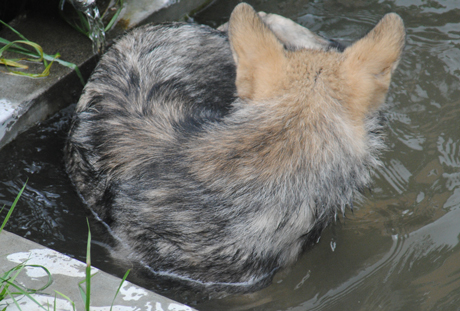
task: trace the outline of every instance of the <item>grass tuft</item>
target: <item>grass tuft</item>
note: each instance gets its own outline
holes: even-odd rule
[[[46,267],[39,265],[28,265],[26,261],[5,272],[0,275],[0,303],[9,297],[18,310],[22,310],[19,305],[18,300],[23,297],[26,297],[36,304],[40,308],[46,311],[49,311],[49,305],[47,309],[35,299],[33,294],[37,293],[41,293],[51,285],[53,281],[51,273]],[[86,311],[90,311],[91,283],[91,278],[97,274],[91,275],[91,234],[89,222],[87,219],[88,230],[87,249],[86,262],[85,279],[79,282],[78,284],[81,296],[83,299]],[[28,288],[16,282],[17,278],[26,267],[32,267],[42,269],[44,270],[48,277],[48,281],[43,287],[36,289]],[[8,221],[18,201],[26,187],[27,181],[26,182],[16,197],[0,227],[0,234]],[[56,310],[56,300],[58,295],[70,302],[73,311],[76,311],[75,303],[67,296],[59,291],[55,290],[54,303],[53,310]],[[112,301],[110,311],[112,310],[115,300],[119,293],[122,286],[131,271],[129,269],[123,277]],[[6,311],[9,305],[8,304],[3,308],[0,311]],[[1,214],[5,206],[4,205],[0,211]]]
[[[50,286],[52,282],[52,278],[49,270],[42,266],[38,265],[28,265],[24,262],[0,275],[0,302],[5,300],[6,298],[10,297],[13,302],[20,311],[21,309],[17,300],[17,297],[27,297],[35,303],[44,310],[47,310],[31,295],[44,290]],[[48,282],[42,287],[38,289],[31,289],[17,283],[15,281],[25,267],[33,267],[43,269],[48,276]],[[18,201],[27,185],[27,180],[26,182],[16,197],[0,227],[0,234],[8,221],[15,208]],[[0,211],[1,214],[5,206],[4,205]],[[2,311],[7,309],[8,306],[5,306]]]
[[[29,40],[11,26],[1,20],[0,23],[16,34],[21,40],[10,41],[0,37],[0,65],[4,65],[8,74],[23,76],[31,78],[39,78],[49,76],[51,65],[56,62],[75,71],[83,86],[85,82],[78,67],[75,64],[59,59],[60,54],[50,55],[44,53],[43,48],[38,44]],[[41,73],[32,73],[21,71],[13,70],[10,68],[28,69],[28,66],[18,62],[26,60],[26,61],[42,63],[45,68]],[[6,52],[17,54],[26,56],[21,58],[8,58],[2,57]]]

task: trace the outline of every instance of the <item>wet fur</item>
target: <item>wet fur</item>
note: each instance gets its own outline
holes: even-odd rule
[[[329,47],[310,49],[296,47],[288,49],[280,33],[276,36],[249,5],[239,4],[232,14],[227,33],[198,25],[174,23],[138,28],[119,40],[103,57],[87,85],[79,102],[66,149],[67,170],[81,196],[96,214],[109,225],[127,252],[155,271],[187,280],[194,284],[207,287],[240,287],[244,290],[255,289],[267,284],[275,271],[295,261],[307,241],[322,230],[337,213],[352,203],[357,192],[370,183],[372,169],[380,165],[377,155],[383,146],[378,121],[378,110],[383,102],[404,44],[404,28],[397,14],[389,14],[365,37],[344,51]]]

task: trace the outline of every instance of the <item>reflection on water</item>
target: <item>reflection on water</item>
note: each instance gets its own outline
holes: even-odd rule
[[[387,12],[394,11],[401,15],[407,27],[407,44],[403,58],[393,80],[388,99],[387,151],[383,155],[384,166],[377,172],[372,192],[365,193],[366,200],[356,204],[356,211],[328,228],[317,245],[303,255],[294,266],[277,274],[271,286],[255,293],[205,301],[193,306],[202,310],[458,310],[460,303],[460,109],[460,4],[457,0],[443,1],[402,0],[394,1],[332,0],[318,1],[296,0],[280,1],[254,0],[249,2],[258,10],[276,13],[289,17],[323,36],[335,39],[348,45],[366,33]],[[80,259],[84,259],[86,232],[85,212],[62,169],[62,148],[71,107],[43,125],[28,132],[0,152],[0,203],[9,205],[28,177],[28,186],[8,229],[47,246],[63,251]],[[232,9],[239,1],[216,0],[210,7],[194,16],[195,21],[217,26],[226,21]],[[108,267],[109,260],[103,232],[96,232],[93,259],[100,268]],[[177,298],[193,304],[195,299],[178,295]]]

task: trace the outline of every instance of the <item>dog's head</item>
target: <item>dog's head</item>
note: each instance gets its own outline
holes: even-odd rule
[[[353,121],[360,124],[368,112],[377,108],[383,103],[390,84],[391,76],[398,64],[405,43],[405,32],[402,20],[396,13],[387,14],[369,33],[342,52],[336,49],[307,48],[285,49],[286,44],[277,32],[263,21],[263,15],[258,15],[250,5],[241,2],[233,11],[229,22],[228,31],[234,59],[237,65],[237,73],[236,84],[239,97],[248,101],[264,101],[272,98],[294,94],[290,101],[299,101],[311,106],[318,102],[328,102],[327,97],[341,105]],[[295,41],[295,36],[301,36],[303,32],[294,32],[294,36],[283,36],[286,40]],[[295,42],[287,42],[298,47],[302,45]]]

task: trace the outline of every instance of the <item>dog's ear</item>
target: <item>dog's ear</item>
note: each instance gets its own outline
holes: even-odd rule
[[[239,97],[254,100],[259,100],[271,97],[276,93],[280,86],[285,70],[286,59],[283,45],[278,40],[275,35],[263,22],[259,16],[249,4],[242,3],[234,8],[229,21],[229,38],[233,54],[237,67],[236,85]]]
[[[376,108],[384,102],[386,94],[388,90],[392,74],[399,62],[405,42],[405,31],[402,19],[396,13],[390,13],[385,15],[379,23],[365,36],[346,49],[344,52],[345,59],[343,64],[344,78],[349,87],[349,92],[351,99],[349,102],[350,110],[353,116],[362,120],[368,111]]]

